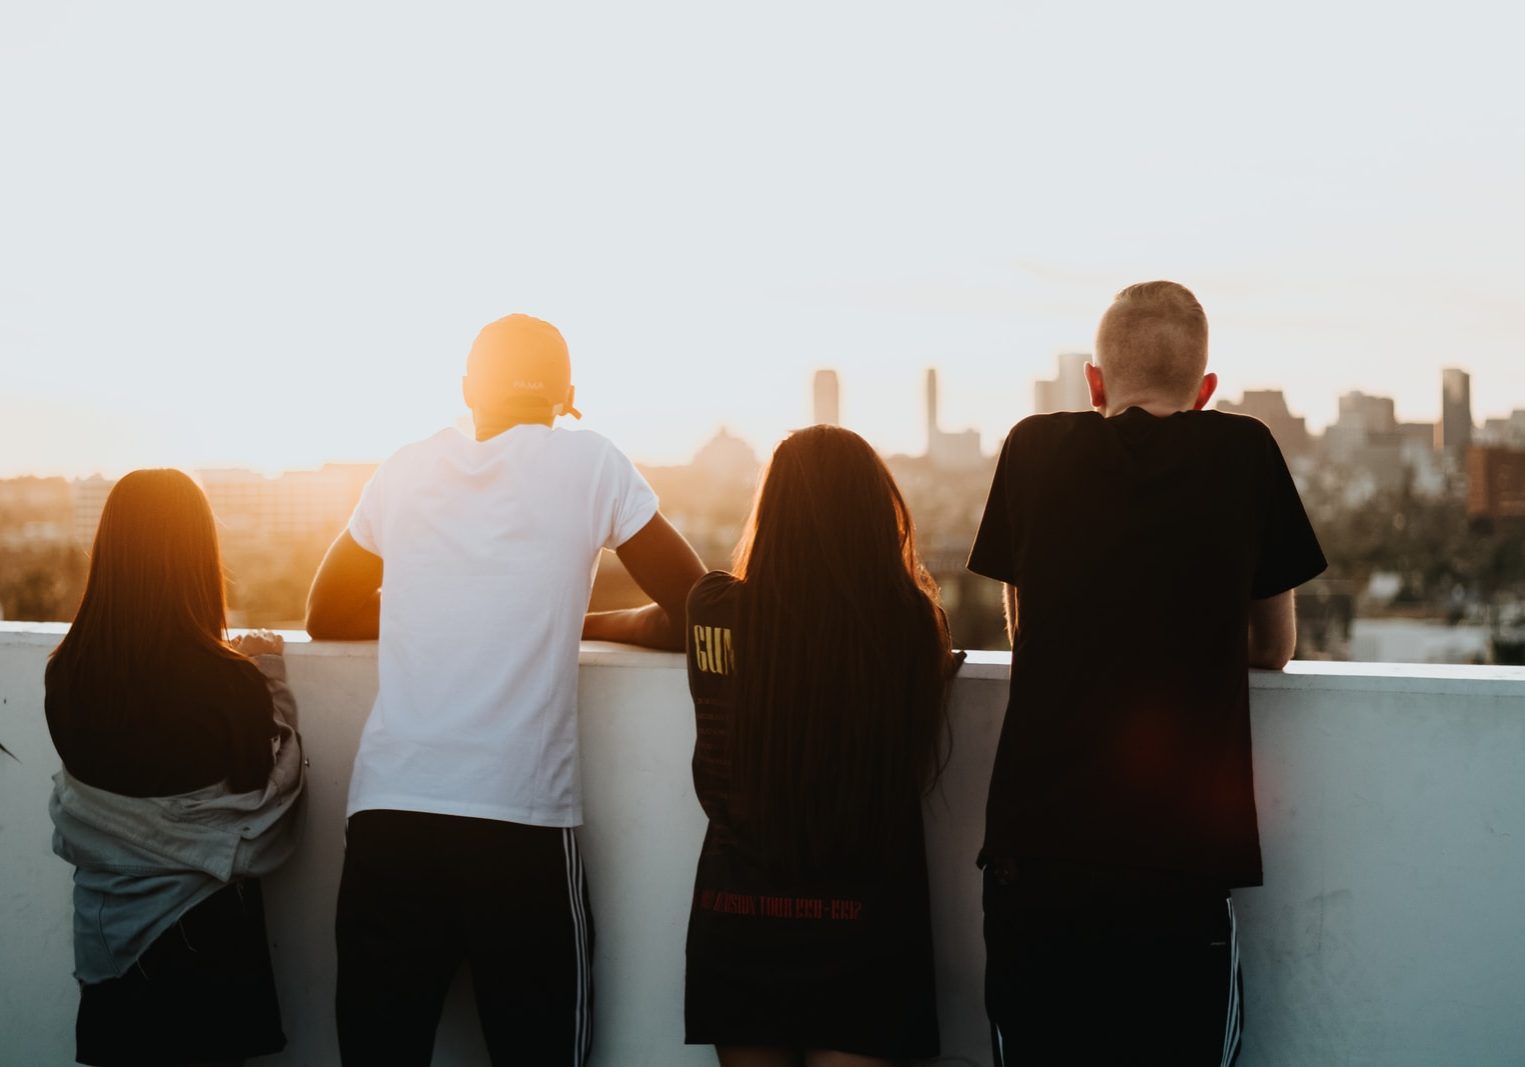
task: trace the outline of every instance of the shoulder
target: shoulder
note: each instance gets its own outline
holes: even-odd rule
[[[264,675],[252,660],[242,656],[218,656],[208,652],[200,657],[200,670],[205,678],[227,697],[226,709],[229,714],[237,716],[253,715],[269,718],[273,709],[272,700]]]
[[[382,463],[382,467],[392,466],[422,456],[450,450],[471,440],[464,433],[452,427],[446,427],[426,437],[405,444],[400,447]]]
[[[1003,451],[1014,451],[1100,430],[1106,421],[1095,411],[1081,412],[1065,411],[1031,415],[1021,420],[1012,427],[1005,440]]]
[[[224,669],[229,677],[241,688],[248,691],[266,690],[265,676],[254,661],[246,656],[237,655],[226,659]]]
[[[688,614],[692,617],[701,617],[731,608],[734,604],[736,594],[743,583],[732,574],[724,571],[711,571],[702,577],[690,590],[687,600]]]
[[[1098,411],[1062,411],[1031,415],[1019,421],[1012,429],[1009,436],[1042,437],[1075,433],[1102,426],[1105,421]]]
[[[410,473],[430,468],[438,457],[462,446],[468,439],[458,430],[448,427],[428,437],[410,442],[400,447],[378,465],[370,480],[373,486],[378,486],[385,482],[391,485],[406,484]]]
[[[1213,410],[1203,410],[1187,413],[1202,435],[1217,444],[1241,449],[1257,458],[1262,456],[1267,448],[1276,448],[1275,440],[1266,424],[1251,415]]]
[[[552,465],[559,469],[562,482],[587,486],[595,490],[586,498],[591,506],[613,505],[617,513],[616,540],[621,541],[635,534],[656,510],[655,496],[644,475],[627,455],[609,439],[594,431],[556,427],[550,431],[547,443]],[[649,502],[649,514],[644,507]]]
[[[378,473],[401,467],[407,467],[419,461],[456,450],[469,443],[472,439],[454,427],[447,427],[427,437],[407,443],[399,448],[380,465]]]
[[[1219,433],[1257,439],[1261,439],[1270,436],[1269,428],[1259,419],[1247,414],[1229,412],[1213,409],[1203,409],[1189,413],[1193,419]]]
[[[625,453],[609,439],[596,431],[557,426],[551,428],[547,440],[552,447],[565,454],[584,457],[596,461],[619,461],[629,464],[629,460]]]

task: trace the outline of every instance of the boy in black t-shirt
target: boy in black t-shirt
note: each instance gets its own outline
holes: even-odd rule
[[[1232,1063],[1242,1027],[1237,943],[1229,889],[1262,884],[1252,777],[1247,667],[1284,667],[1296,644],[1292,589],[1326,566],[1280,452],[1266,427],[1255,419],[1204,410],[1217,383],[1207,372],[1207,322],[1193,294],[1172,282],[1149,282],[1122,290],[1101,320],[1087,377],[1095,412],[1042,414],[1022,421],[1007,436],[968,568],[1003,583],[1013,650],[1009,701],[990,786],[984,847],[987,998],[997,1061]]]

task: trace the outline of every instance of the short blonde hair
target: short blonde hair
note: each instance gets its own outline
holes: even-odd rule
[[[1095,341],[1096,360],[1113,392],[1138,389],[1160,390],[1172,395],[1184,395],[1197,389],[1206,370],[1208,355],[1208,327],[1205,313],[1195,296],[1180,284],[1163,280],[1134,284],[1120,291],[1101,319]]]

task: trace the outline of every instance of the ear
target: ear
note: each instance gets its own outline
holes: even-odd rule
[[[1092,407],[1098,410],[1104,410],[1106,406],[1106,399],[1102,369],[1093,362],[1087,362],[1083,369],[1089,392]]]
[[[1218,382],[1216,374],[1208,372],[1203,378],[1193,406],[1193,410],[1202,410],[1210,400],[1214,393]]]

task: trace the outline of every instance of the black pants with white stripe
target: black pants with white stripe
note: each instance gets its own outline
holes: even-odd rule
[[[992,1026],[994,1062],[999,1066],[1107,1064],[1231,1065],[1237,1056],[1242,1028],[1242,984],[1232,903],[1225,889],[1152,873],[1032,861],[1009,861],[988,866],[985,872],[986,1003]]]
[[[590,1051],[592,1014],[591,957],[593,929],[581,859],[572,830],[416,812],[377,810],[357,812],[349,821],[336,921],[338,953],[337,1022],[342,1061],[350,1065],[428,1065],[444,998],[462,963],[470,965],[481,1024],[493,1064],[583,1065]]]

